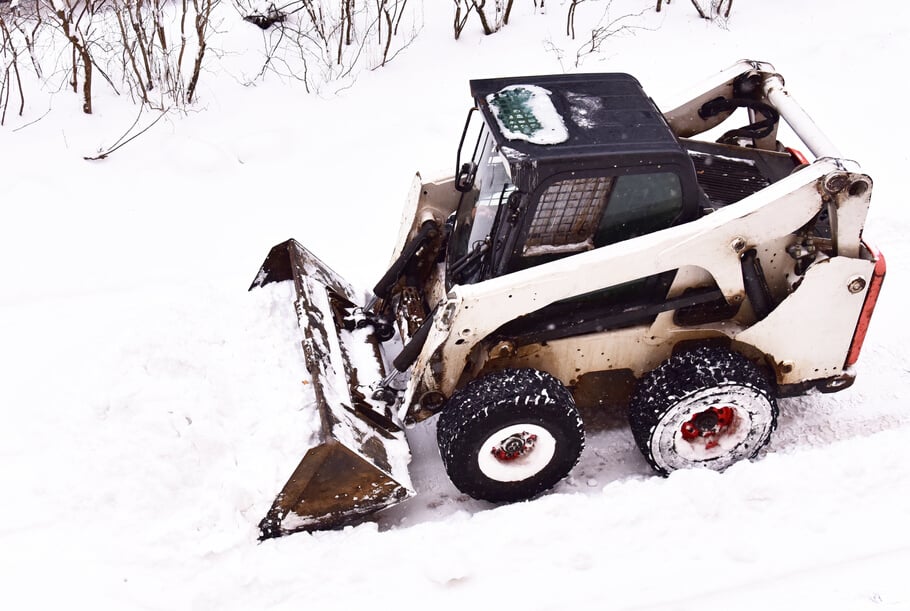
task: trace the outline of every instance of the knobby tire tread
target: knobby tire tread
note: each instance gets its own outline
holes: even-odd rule
[[[548,489],[564,478],[579,459],[584,445],[583,424],[571,393],[560,381],[547,373],[532,369],[506,369],[488,374],[471,382],[454,394],[440,415],[437,425],[437,438],[440,454],[449,477],[458,489],[472,497],[493,502],[513,502],[528,499]],[[486,451],[478,446],[491,434],[507,425],[529,423],[544,425],[557,439],[557,453],[544,469],[530,478],[516,482],[502,482],[489,479],[477,468],[477,452]]]
[[[656,463],[650,449],[650,438],[658,422],[674,403],[701,389],[729,385],[743,385],[757,390],[770,401],[772,413],[771,428],[766,438],[755,448],[750,457],[754,457],[770,441],[771,433],[776,427],[779,410],[775,397],[774,386],[757,366],[743,355],[724,348],[713,346],[700,346],[674,355],[642,378],[631,396],[628,413],[630,426],[637,445],[654,470],[665,475],[669,473]]]

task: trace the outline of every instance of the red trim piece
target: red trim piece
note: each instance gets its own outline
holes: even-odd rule
[[[808,165],[809,162],[805,156],[800,150],[790,147],[786,147],[786,151],[789,153],[796,163],[797,166],[802,165]]]
[[[718,427],[723,428],[729,426],[733,421],[734,415],[733,408],[726,406],[719,409],[714,409],[718,416]]]
[[[845,363],[844,368],[848,368],[857,362],[881,288],[886,271],[886,262],[882,253],[874,247],[862,242],[872,256],[875,265],[870,283],[851,343]]]
[[[733,408],[729,406],[719,408],[713,407],[693,415],[690,420],[684,423],[681,428],[681,432],[682,436],[685,441],[691,442],[700,437],[709,437],[713,438],[724,434],[728,426],[732,424],[734,417],[734,412]],[[711,428],[703,430],[699,427],[699,417],[710,412],[716,415],[718,421]],[[719,442],[715,439],[711,439],[706,442],[706,450],[715,447]]]

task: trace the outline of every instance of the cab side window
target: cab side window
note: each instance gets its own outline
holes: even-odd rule
[[[682,190],[678,176],[670,171],[659,173],[634,174],[617,177],[609,197],[609,201],[594,238],[595,247],[602,246],[644,235],[671,226],[682,212]]]
[[[523,256],[533,256],[543,254],[573,253],[591,249],[595,247],[593,239],[604,216],[604,211],[614,179],[610,177],[596,177],[565,180],[552,183],[540,196],[534,216],[531,222],[522,252]]]
[[[518,253],[517,269],[529,267],[557,259],[567,255],[594,249],[656,231],[673,225],[683,212],[682,188],[677,174],[670,172],[652,172],[648,173],[564,179],[552,183],[541,193],[523,243]]]

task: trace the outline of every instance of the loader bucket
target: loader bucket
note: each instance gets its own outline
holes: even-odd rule
[[[296,292],[295,308],[302,335],[302,346],[316,397],[314,408],[319,412],[321,423],[314,444],[308,444],[309,448],[259,525],[261,540],[296,532],[336,528],[361,521],[365,515],[408,498],[413,492],[407,467],[410,454],[404,432],[393,420],[391,411],[385,403],[371,398],[371,387],[385,376],[385,368],[379,343],[367,328],[348,331],[341,322],[364,301],[351,286],[295,240],[289,240],[272,248],[249,290],[274,282],[293,280]]]

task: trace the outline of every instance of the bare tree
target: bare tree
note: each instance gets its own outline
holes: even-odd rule
[[[377,24],[377,38],[382,50],[382,56],[380,64],[382,67],[391,59],[389,55],[394,37],[398,36],[398,31],[406,11],[408,0],[397,1],[393,0],[375,0],[377,13],[379,20]]]
[[[217,0],[192,0],[195,16],[194,24],[197,41],[197,51],[195,60],[187,89],[186,100],[187,103],[192,103],[198,82],[203,59],[207,48],[207,39],[211,22],[212,11]]]
[[[455,8],[454,9],[454,37],[457,41],[468,21],[470,15],[474,9],[474,4],[468,0],[453,0]]]
[[[46,35],[50,29],[42,16],[42,7],[41,0],[23,0],[0,5],[0,126],[5,124],[11,98],[14,93],[19,102],[17,115],[22,116],[25,108],[25,84],[44,79],[45,74],[38,56],[43,53],[36,49],[39,39],[46,39],[51,37]]]
[[[586,0],[570,0],[570,4],[567,11],[566,28],[566,35],[575,40],[575,17],[577,6]]]
[[[106,0],[46,0],[50,17],[71,45],[71,59],[72,69],[70,83],[74,92],[78,93],[80,80],[80,67],[82,74],[82,83],[83,113],[92,114],[92,89],[95,63],[92,54],[94,48],[99,44],[94,22],[95,15],[103,8]]]
[[[6,115],[10,99],[10,95],[14,85],[17,90],[20,102],[19,107],[19,116],[23,112],[25,101],[18,61],[21,51],[17,46],[13,31],[4,15],[0,12],[0,61],[3,61],[0,65],[0,100],[0,125],[5,124]]]
[[[514,2],[513,0],[453,0],[455,9],[454,27],[455,39],[459,38],[471,14],[476,14],[485,35],[490,35],[497,32],[508,23]]]

